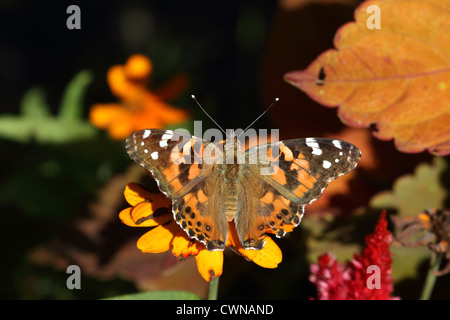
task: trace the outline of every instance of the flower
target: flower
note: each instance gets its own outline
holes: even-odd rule
[[[333,255],[327,253],[319,257],[318,264],[312,264],[310,268],[311,274],[310,281],[317,286],[319,300],[386,300],[399,299],[391,296],[393,289],[393,279],[391,275],[391,254],[389,250],[389,246],[392,240],[392,235],[387,229],[386,213],[383,211],[373,234],[367,235],[365,240],[366,244],[364,251],[353,257],[352,261],[346,263],[341,265],[337,262]],[[371,282],[376,277],[374,283]]]
[[[162,100],[177,95],[180,91],[186,87],[186,77],[182,75],[175,76],[170,83],[160,90],[158,94],[150,92],[147,87],[153,69],[153,65],[150,59],[143,55],[139,54],[135,54],[128,59],[125,65],[117,65],[113,66],[108,70],[107,77],[107,81],[113,94],[119,98],[120,102],[116,103],[96,104],[91,107],[89,118],[92,124],[101,129],[107,129],[110,136],[115,139],[122,140],[135,131],[146,128],[162,128],[166,125],[174,125],[184,122],[187,118],[187,113],[182,110],[174,108]]]
[[[395,240],[401,245],[407,247],[415,247],[423,245],[427,245],[428,249],[437,253],[445,253],[445,256],[448,261],[446,266],[442,270],[435,272],[438,277],[450,273],[450,211],[444,210],[431,209],[413,217],[392,217],[396,229]]]
[[[137,246],[142,252],[153,253],[165,252],[171,249],[173,254],[181,260],[195,256],[199,273],[207,282],[223,274],[223,251],[208,251],[203,243],[189,237],[185,231],[174,220],[171,210],[172,201],[160,193],[151,193],[136,183],[129,183],[126,187],[124,193],[125,198],[131,206],[121,211],[119,217],[125,225],[136,227],[154,227],[149,231],[141,236],[137,242]],[[266,235],[264,248],[260,250],[245,250],[240,243],[234,223],[230,221],[226,246],[251,261],[265,268],[276,268],[282,259],[282,251],[270,237]],[[267,232],[272,230],[267,228]]]

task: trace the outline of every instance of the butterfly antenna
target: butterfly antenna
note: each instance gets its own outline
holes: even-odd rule
[[[210,116],[201,105],[197,100],[195,96],[196,95],[191,95],[191,97],[197,104],[201,109],[214,123],[218,128],[220,128],[223,133],[228,137],[228,136],[225,130]]]
[[[256,122],[272,107],[275,103],[279,101],[279,97],[275,98],[273,102],[268,106],[264,112],[249,125],[241,134],[241,135],[246,131]],[[238,137],[239,138],[240,134]]]

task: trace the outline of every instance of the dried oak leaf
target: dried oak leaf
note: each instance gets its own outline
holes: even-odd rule
[[[303,71],[293,71],[285,74],[285,81],[304,91],[314,100],[328,107],[339,107],[338,114],[345,124],[355,127],[368,127],[375,124],[377,129],[374,135],[383,140],[394,139],[396,147],[401,151],[411,153],[420,152],[426,149],[430,152],[442,155],[450,154],[450,39],[445,31],[450,29],[450,2],[444,0],[412,1],[392,0],[364,1],[355,11],[355,22],[347,23],[338,30],[334,40],[335,48],[324,52]],[[375,12],[366,9],[374,4],[380,8],[381,29],[368,29],[368,23]]]

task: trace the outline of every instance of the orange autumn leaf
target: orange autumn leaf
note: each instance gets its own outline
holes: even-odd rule
[[[379,0],[363,2],[355,11],[355,21],[342,26],[335,35],[334,44],[336,48],[324,52],[304,70],[290,72],[285,75],[285,81],[306,92],[311,98],[328,107],[339,107],[338,114],[343,122],[353,127],[366,128],[376,123],[377,131],[373,134],[378,138],[384,140],[394,139],[396,147],[403,152],[413,153],[425,150],[441,155],[450,154],[450,39],[446,32],[450,27],[450,2],[445,0],[434,0],[424,1]],[[380,8],[380,29],[367,28],[373,20],[375,12],[366,9],[374,4]]]

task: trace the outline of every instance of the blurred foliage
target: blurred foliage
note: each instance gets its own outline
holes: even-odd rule
[[[400,177],[394,182],[392,191],[385,191],[378,194],[371,200],[370,205],[375,208],[384,208],[395,209],[398,216],[409,216],[416,215],[426,209],[431,208],[443,208],[448,197],[448,191],[443,181],[450,181],[448,164],[443,158],[435,157],[432,164],[424,163],[418,165],[413,173]]]
[[[38,144],[54,143],[68,143],[74,141],[91,138],[97,133],[93,126],[86,120],[82,118],[83,104],[83,100],[87,87],[92,81],[92,74],[88,71],[80,71],[73,79],[66,88],[61,101],[59,115],[55,117],[51,115],[50,109],[45,99],[45,94],[42,88],[36,87],[29,89],[22,99],[19,116],[5,114],[0,116],[0,136],[24,143],[34,139]]]

